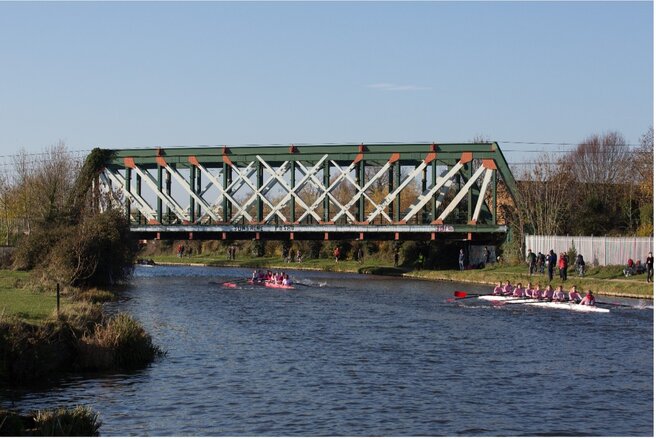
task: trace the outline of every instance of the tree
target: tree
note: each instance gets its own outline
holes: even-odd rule
[[[647,131],[640,139],[640,145],[634,153],[632,167],[635,171],[635,175],[637,179],[637,192],[636,197],[639,205],[640,217],[640,224],[637,230],[637,234],[641,236],[649,236],[653,235],[653,183],[654,140],[653,125]]]
[[[518,189],[519,193],[516,201],[519,219],[532,233],[539,235],[555,235],[561,231],[563,214],[569,209],[568,189],[571,184],[571,178],[559,163],[554,163],[548,154],[544,153],[536,159],[531,167],[526,168],[519,174],[518,183]]]

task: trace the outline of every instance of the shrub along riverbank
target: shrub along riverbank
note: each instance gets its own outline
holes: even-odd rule
[[[543,287],[547,285],[547,274],[535,274],[529,277],[527,265],[490,264],[486,268],[462,271],[456,270],[431,270],[405,266],[395,267],[389,261],[366,258],[362,263],[352,260],[341,260],[337,263],[332,259],[305,259],[302,263],[286,262],[280,257],[238,257],[234,260],[230,260],[224,256],[210,256],[201,254],[182,258],[169,255],[149,255],[157,264],[196,264],[210,266],[264,268],[288,270],[292,269],[303,270],[316,270],[336,272],[347,272],[382,275],[392,275],[431,280],[449,281],[484,284],[492,286],[498,281],[510,280],[513,285],[521,281],[525,286],[527,282],[536,283]],[[580,292],[589,289],[598,294],[622,297],[653,299],[653,284],[646,283],[646,275],[624,278],[621,266],[608,266],[606,267],[589,267],[584,277],[580,278],[575,274],[573,269],[569,270],[567,281],[561,282],[556,273],[551,286],[561,285],[568,290],[574,284]]]
[[[65,408],[59,408],[52,410],[37,410],[23,416],[14,411],[0,409],[0,436],[45,436],[49,437],[56,436],[70,437],[75,436],[98,436],[101,423],[98,418],[98,414],[90,409],[82,406],[78,406],[71,409]]]

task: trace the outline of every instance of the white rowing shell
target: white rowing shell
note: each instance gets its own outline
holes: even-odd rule
[[[580,312],[596,312],[607,313],[611,310],[594,306],[582,305],[565,302],[547,302],[534,299],[524,298],[526,299],[520,299],[510,296],[483,295],[485,296],[479,296],[479,299],[489,301],[496,301],[507,302],[539,307],[548,308],[565,309]]]

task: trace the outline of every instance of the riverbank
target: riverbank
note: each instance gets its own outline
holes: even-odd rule
[[[110,317],[105,315],[99,302],[110,300],[116,297],[113,293],[96,289],[67,291],[61,300],[58,313],[56,292],[42,292],[26,287],[30,273],[0,270],[0,383],[16,385],[33,384],[38,381],[49,380],[64,372],[79,371],[114,371],[140,368],[151,362],[163,352],[152,343],[152,339],[135,319],[125,314],[118,314]]]
[[[362,263],[353,260],[335,262],[331,259],[310,259],[300,262],[286,262],[279,257],[239,257],[235,260],[230,260],[222,256],[214,256],[202,255],[180,258],[176,256],[151,256],[157,265],[192,265],[224,267],[264,268],[276,270],[306,270],[400,276],[418,279],[460,282],[488,285],[492,286],[498,281],[508,280],[512,283],[537,283],[544,287],[547,283],[546,274],[536,274],[529,277],[525,265],[492,264],[483,269],[461,271],[457,270],[418,270],[411,267],[393,267],[389,262],[376,259],[367,259]],[[580,292],[589,289],[598,294],[610,296],[653,300],[653,284],[647,284],[645,275],[626,278],[622,275],[622,266],[609,266],[605,267],[590,267],[585,276],[580,278],[571,269],[566,282],[561,282],[557,276],[552,281],[552,286],[563,285],[567,290],[574,284]]]

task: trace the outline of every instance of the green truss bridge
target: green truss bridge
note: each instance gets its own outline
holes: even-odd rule
[[[499,241],[505,237],[507,226],[497,223],[497,183],[501,178],[512,198],[516,193],[516,182],[497,143],[467,144],[292,145],[288,146],[169,148],[103,150],[107,158],[94,186],[101,208],[123,206],[131,222],[131,230],[139,239],[308,239],[439,240]]]

